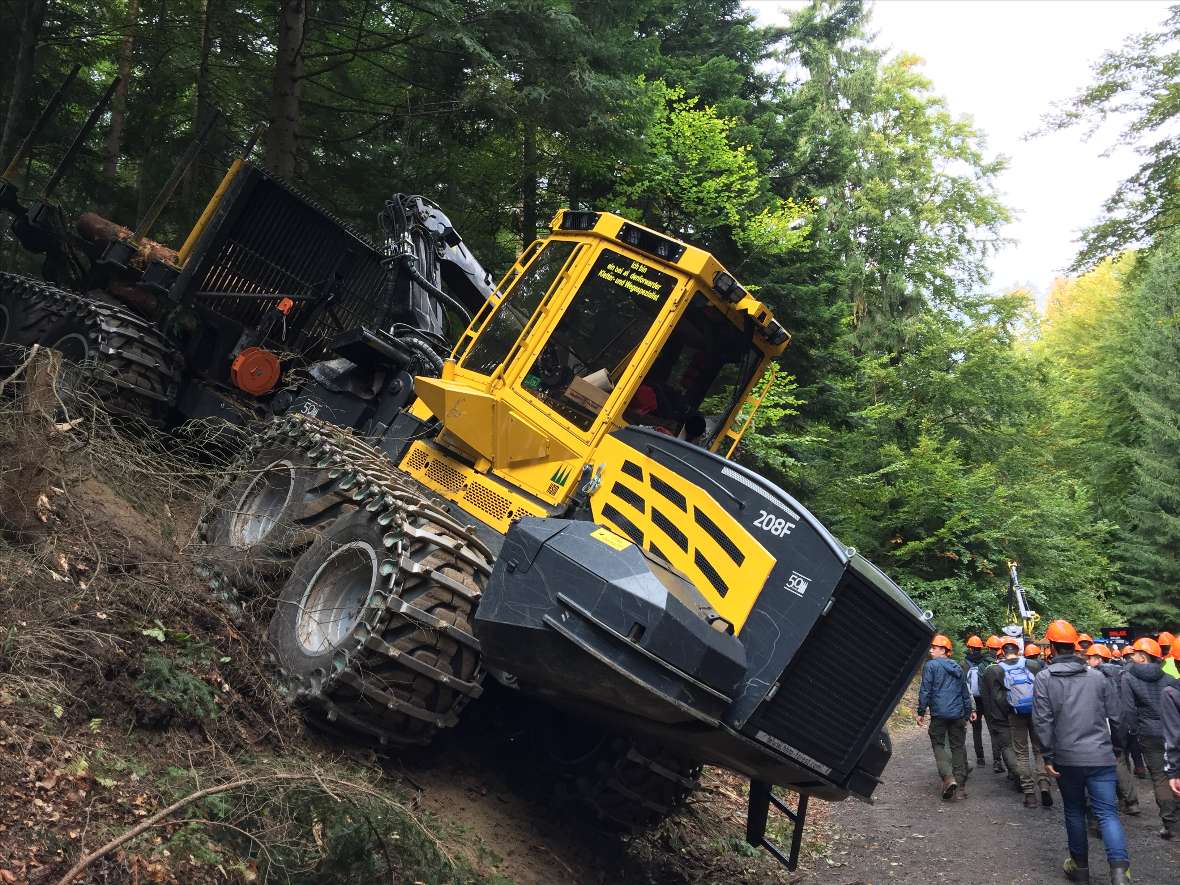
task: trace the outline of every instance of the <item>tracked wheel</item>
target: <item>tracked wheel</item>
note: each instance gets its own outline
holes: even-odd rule
[[[0,345],[0,362],[6,362],[12,350],[38,344],[60,351],[66,363],[57,385],[63,420],[85,417],[97,406],[116,415],[133,417],[154,425],[164,425],[177,395],[182,361],[178,350],[155,326],[126,309],[88,298],[18,275],[0,273]]]
[[[306,541],[279,593],[267,633],[284,691],[319,729],[387,746],[427,744],[438,730],[455,724],[464,705],[482,693],[479,645],[472,635],[471,620],[491,567],[492,554],[474,534],[429,500],[379,452],[342,429],[303,415],[274,420],[251,451],[250,462],[258,467],[230,480],[220,497],[231,501],[257,479],[256,505],[238,529],[259,530],[256,552],[269,548],[291,554],[299,542]],[[309,501],[316,504],[314,530],[291,519]],[[300,466],[308,479],[291,482],[288,464]],[[217,524],[232,529],[232,518]]]
[[[558,711],[551,711],[544,731],[544,755],[553,769],[565,798],[589,808],[604,827],[620,832],[629,833],[650,829],[680,810],[699,784],[701,764],[676,755],[655,742],[614,733]]]

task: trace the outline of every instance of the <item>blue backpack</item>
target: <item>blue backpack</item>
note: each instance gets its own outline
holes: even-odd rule
[[[1028,669],[1024,661],[1020,660],[1014,663],[999,662],[1004,671],[1004,683],[1007,693],[1008,703],[1014,713],[1022,715],[1031,715],[1033,707],[1033,698],[1034,676]]]

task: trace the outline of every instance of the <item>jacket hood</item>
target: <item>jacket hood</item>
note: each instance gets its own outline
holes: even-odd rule
[[[938,658],[936,659],[931,659],[931,663],[935,665],[935,669],[941,669],[947,671],[956,678],[962,679],[963,672],[958,663],[952,659],[946,658]]]
[[[1129,668],[1129,672],[1141,680],[1149,682],[1154,682],[1159,681],[1163,675],[1162,663],[1132,663]]]
[[[1049,665],[1048,670],[1055,675],[1063,677],[1080,675],[1086,673],[1090,668],[1078,657],[1071,655],[1069,656],[1055,658],[1053,663]]]

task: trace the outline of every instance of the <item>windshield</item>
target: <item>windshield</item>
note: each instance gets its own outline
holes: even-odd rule
[[[463,367],[477,373],[489,375],[502,363],[541,301],[549,291],[577,244],[570,241],[550,240],[543,247],[496,309],[493,315],[462,362]]]
[[[650,427],[701,445],[709,445],[721,430],[726,417],[733,409],[761,362],[762,353],[753,343],[751,333],[736,327],[698,291],[624,411],[624,419],[631,424]]]
[[[584,431],[591,427],[614,386],[619,382],[659,313],[677,285],[677,278],[612,250],[604,249],[583,281],[549,339],[524,376],[521,386]]]

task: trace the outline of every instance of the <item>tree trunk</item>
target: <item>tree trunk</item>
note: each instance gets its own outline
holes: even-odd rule
[[[523,137],[521,183],[522,211],[521,220],[523,246],[527,246],[536,238],[538,223],[538,180],[537,127],[531,122],[526,122]]]
[[[211,21],[214,15],[217,0],[201,0],[201,31],[195,103],[192,125],[192,131],[195,137],[211,112],[212,106],[210,99],[210,72],[211,38],[212,32]],[[185,207],[191,207],[194,201],[194,193],[200,178],[199,171],[200,159],[198,156],[186,171],[183,183],[182,200]]]
[[[300,94],[303,65],[302,49],[307,15],[306,0],[282,0],[279,22],[278,42],[272,83],[271,110],[266,142],[267,166],[281,177],[294,177],[296,166],[298,131],[300,116]]]
[[[109,179],[113,180],[117,172],[125,123],[128,91],[133,58],[135,30],[139,12],[139,0],[128,0],[126,22],[120,46],[118,61],[118,72],[120,81],[112,100],[110,125],[107,136],[102,174]]]
[[[12,83],[9,104],[0,141],[0,169],[7,165],[22,135],[25,121],[25,107],[32,83],[34,70],[36,45],[45,16],[46,0],[26,0],[19,39],[14,79]]]

